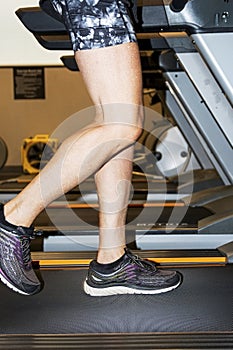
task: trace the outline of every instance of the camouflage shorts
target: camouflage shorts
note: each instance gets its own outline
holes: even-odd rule
[[[62,17],[69,32],[74,51],[112,46],[129,42],[136,42],[135,32],[132,24],[127,5],[120,0],[50,0],[54,8]]]

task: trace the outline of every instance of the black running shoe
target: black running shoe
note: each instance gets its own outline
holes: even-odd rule
[[[5,219],[3,211],[3,205],[0,205],[0,280],[14,291],[24,295],[32,295],[39,292],[41,288],[41,284],[36,275],[32,267],[32,264],[30,250],[30,241],[33,236],[33,228],[18,227],[7,222]]]
[[[103,265],[94,260],[90,263],[88,275],[84,284],[84,291],[88,294],[94,296],[105,296],[117,294],[158,294],[170,291],[178,287],[181,283],[181,276],[179,272],[157,269],[154,262],[147,260],[143,260],[126,249],[124,254],[117,262],[117,264],[109,264]]]

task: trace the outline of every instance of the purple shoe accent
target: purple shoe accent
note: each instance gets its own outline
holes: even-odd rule
[[[14,291],[24,295],[32,295],[39,292],[41,288],[41,284],[32,268],[32,263],[30,251],[30,243],[33,231],[32,228],[17,227],[8,223],[5,219],[3,211],[3,207],[1,204],[0,209],[0,277],[1,281]]]

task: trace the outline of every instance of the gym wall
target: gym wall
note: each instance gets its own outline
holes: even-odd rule
[[[0,118],[1,122],[0,135],[7,144],[9,154],[6,165],[17,165],[21,164],[20,148],[24,139],[37,134],[50,134],[68,117],[81,110],[91,106],[91,101],[87,93],[79,72],[72,72],[64,68],[45,68],[45,99],[39,100],[14,100],[13,68],[4,68],[0,69],[0,89],[1,93],[0,104]],[[80,123],[77,127],[81,127],[92,121],[80,119]]]
[[[1,47],[0,66],[4,66],[31,65],[62,65],[60,58],[64,53],[64,51],[50,51],[42,48],[30,32],[25,28],[16,15],[15,11],[20,8],[29,7],[35,7],[39,5],[39,0],[11,0],[9,1],[1,1],[0,22],[0,43]],[[73,52],[67,51],[68,55]]]

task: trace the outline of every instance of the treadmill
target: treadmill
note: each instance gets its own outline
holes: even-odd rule
[[[183,273],[184,281],[180,288],[164,295],[154,296],[127,295],[95,298],[85,295],[82,289],[82,283],[86,274],[86,268],[90,260],[94,257],[94,253],[59,253],[33,252],[33,258],[35,265],[40,264],[45,284],[44,289],[40,294],[26,298],[9,291],[5,286],[0,285],[1,293],[1,314],[0,325],[1,329],[0,344],[2,348],[22,349],[59,349],[136,349],[228,349],[233,347],[232,302],[233,289],[232,274],[233,270],[232,261],[232,245],[228,244],[209,254],[207,259],[207,252],[196,252],[196,260],[193,252],[193,261],[184,259],[185,252],[174,252],[173,261],[169,257],[164,259],[166,252],[158,252],[154,251],[141,252],[141,256],[158,261],[162,268],[173,268],[178,269]],[[161,253],[163,258],[159,259]]]

